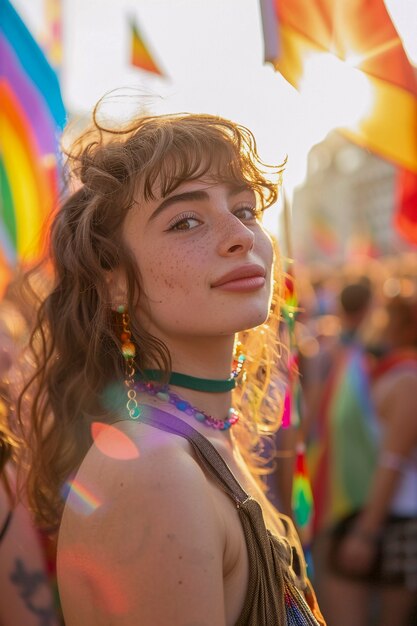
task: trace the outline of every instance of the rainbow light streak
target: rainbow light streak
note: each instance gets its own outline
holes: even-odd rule
[[[75,511],[87,516],[93,513],[102,505],[102,501],[98,498],[77,479],[72,480],[67,482],[66,485],[70,490],[67,504]]]

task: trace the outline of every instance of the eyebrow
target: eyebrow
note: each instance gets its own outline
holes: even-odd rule
[[[150,221],[154,219],[162,212],[169,207],[180,202],[189,202],[205,200],[209,199],[209,195],[207,191],[203,190],[195,190],[193,191],[185,192],[173,195],[163,200],[154,211],[148,220]],[[241,185],[231,186],[229,190],[228,196],[232,197],[246,191],[252,191],[252,189],[249,185],[243,184]]]

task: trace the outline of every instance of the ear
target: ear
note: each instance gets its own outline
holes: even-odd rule
[[[127,303],[127,285],[125,273],[121,267],[117,267],[116,269],[111,270],[106,273],[106,281],[110,292],[111,306],[112,310],[117,311],[118,307]]]

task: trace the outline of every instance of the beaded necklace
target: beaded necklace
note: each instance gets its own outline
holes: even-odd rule
[[[194,418],[201,423],[218,430],[227,430],[239,421],[239,412],[232,408],[229,409],[227,417],[223,420],[219,420],[201,410],[194,407],[187,401],[169,390],[167,386],[158,386],[151,382],[144,382],[140,381],[135,383],[135,390],[155,397],[162,401],[167,402],[172,405],[177,409]],[[140,407],[137,415],[132,416],[135,420],[140,417]]]

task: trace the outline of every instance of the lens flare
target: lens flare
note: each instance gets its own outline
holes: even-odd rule
[[[58,576],[61,584],[67,587],[76,589],[80,597],[85,590],[93,589],[95,598],[104,615],[127,615],[131,609],[128,591],[122,581],[123,577],[114,565],[110,566],[108,562],[95,555],[93,557],[84,546],[74,545],[69,549],[59,551],[58,559]],[[89,584],[84,584],[79,582],[84,580]]]
[[[101,506],[102,501],[97,497],[78,480],[77,479],[73,479],[66,482],[64,490],[68,492],[67,505],[74,511],[85,516],[91,515],[95,511]]]
[[[101,453],[111,458],[119,460],[131,460],[139,457],[139,450],[133,441],[124,433],[117,428],[113,426],[99,422],[93,422],[91,426],[91,432],[94,443]]]

